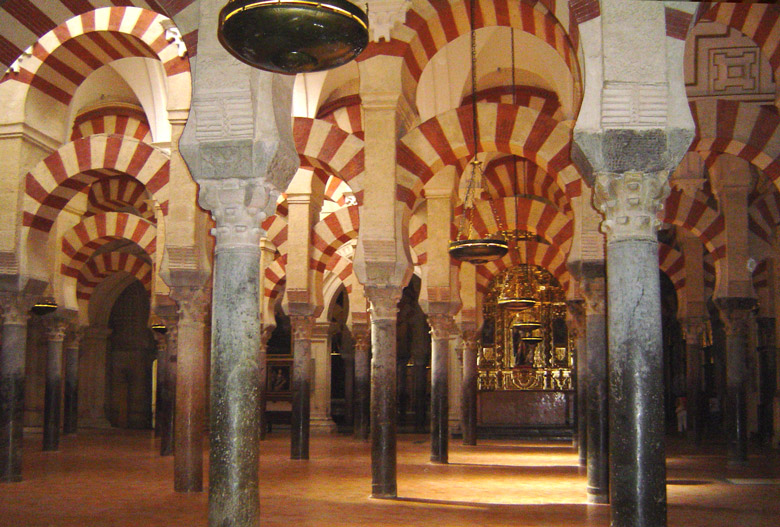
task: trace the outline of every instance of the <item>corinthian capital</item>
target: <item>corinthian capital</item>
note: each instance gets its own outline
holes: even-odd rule
[[[209,210],[216,223],[216,228],[211,232],[216,238],[216,249],[251,246],[258,249],[260,240],[264,233],[260,226],[274,206],[279,192],[268,182],[259,178],[248,179],[229,178],[225,179],[209,179],[200,181],[199,205]]]
[[[196,287],[177,286],[171,288],[170,297],[176,302],[178,309],[179,321],[204,323],[207,314],[211,299],[211,288],[206,286]]]
[[[626,172],[622,174],[605,172],[597,174],[594,197],[594,206],[606,217],[602,223],[602,230],[607,236],[609,242],[631,239],[649,239],[656,240],[657,229],[660,223],[656,214],[662,209],[664,201],[669,194],[668,171],[659,172]]]
[[[371,314],[372,320],[396,320],[398,309],[397,305],[401,297],[402,291],[401,287],[391,286],[384,287],[380,286],[365,286],[365,292],[366,296],[370,303],[369,310]]]
[[[293,340],[311,340],[315,322],[315,317],[311,315],[290,315],[292,329],[293,331]]]
[[[50,342],[64,342],[68,329],[68,322],[62,319],[52,319],[47,321],[46,325],[47,337]]]
[[[448,338],[454,330],[454,320],[452,316],[448,314],[436,313],[428,316],[428,322],[431,328],[430,333],[434,339],[439,339]]]
[[[0,307],[2,310],[2,318],[3,324],[12,325],[25,325],[29,317],[29,311],[33,304],[33,299],[29,296],[16,293],[0,293]]]

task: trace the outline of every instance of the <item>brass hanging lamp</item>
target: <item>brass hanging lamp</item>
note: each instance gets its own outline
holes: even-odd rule
[[[220,12],[218,24],[218,38],[223,47],[240,61],[260,69],[276,73],[293,74],[331,69],[351,61],[365,49],[368,43],[368,15],[350,0],[230,0]]]
[[[475,265],[482,264],[502,258],[508,251],[508,245],[506,241],[500,234],[493,238],[471,238],[476,197],[476,180],[483,177],[482,162],[477,157],[479,138],[477,107],[476,52],[476,41],[474,25],[475,7],[475,0],[470,2],[471,71],[472,103],[472,131],[474,159],[471,163],[471,172],[470,177],[464,198],[463,212],[458,228],[458,235],[456,240],[450,242],[448,251],[451,257],[459,261],[470,263]]]
[[[58,307],[57,303],[51,298],[46,298],[48,299],[43,299],[37,302],[30,308],[30,312],[36,315],[41,316],[48,314],[56,310]]]
[[[529,332],[521,337],[520,340],[530,343],[538,343],[544,340],[541,327]]]
[[[523,332],[530,332],[538,329],[542,327],[540,319],[539,312],[537,307],[531,307],[517,314],[513,319],[512,328],[515,328]]]

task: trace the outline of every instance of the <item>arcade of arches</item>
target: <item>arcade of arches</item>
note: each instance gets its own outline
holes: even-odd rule
[[[396,499],[404,433],[430,434],[430,462],[446,466],[454,441],[477,449],[483,440],[544,440],[570,446],[585,474],[587,504],[608,504],[612,526],[666,526],[665,437],[683,440],[689,451],[721,449],[723,466],[748,467],[780,442],[776,330],[779,318],[780,122],[777,75],[780,65],[780,9],[769,3],[567,0],[368,0],[372,42],[358,60],[330,71],[287,77],[253,70],[230,57],[216,40],[216,15],[225,0],[48,1],[6,0],[0,11],[0,306],[3,312],[0,381],[0,494],[24,478],[29,450],[59,451],[65,436],[96,438],[109,427],[124,438],[150,431],[162,457],[173,456],[172,487],[178,492],[209,491],[209,526],[257,525],[263,516],[258,488],[264,441],[289,440],[289,458],[306,463],[318,438],[370,445],[370,478],[361,483],[374,498]],[[447,245],[465,216],[473,238],[506,237],[507,255],[477,266],[450,259]],[[502,302],[516,288],[532,291],[534,306],[520,312]],[[57,305],[45,314],[33,307],[44,300]]]

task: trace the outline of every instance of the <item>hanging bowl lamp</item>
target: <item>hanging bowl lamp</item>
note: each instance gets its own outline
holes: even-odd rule
[[[276,73],[291,74],[320,71],[337,67],[351,61],[365,49],[368,43],[368,16],[363,10],[348,0],[230,0],[220,12],[218,26],[218,37],[221,44],[237,59],[256,68]]]
[[[536,329],[521,337],[522,341],[530,343],[538,343],[543,341],[542,329]]]
[[[539,329],[542,327],[538,310],[536,307],[531,307],[517,314],[514,319],[512,324],[512,328],[515,328],[521,331],[528,332]]]
[[[501,287],[501,291],[497,302],[500,307],[510,311],[522,311],[530,308],[536,305],[537,301],[537,294],[536,289],[530,278],[531,273],[526,269],[528,265],[523,265],[510,269],[505,276]]]
[[[36,302],[29,311],[36,315],[41,316],[48,314],[56,310],[58,306],[52,299],[47,299]]]
[[[509,249],[507,241],[500,236],[484,238],[471,238],[472,220],[475,208],[476,181],[478,176],[482,180],[482,163],[476,158],[479,140],[479,134],[477,114],[476,65],[476,41],[473,23],[475,14],[474,9],[474,0],[472,0],[470,21],[471,25],[471,65],[472,103],[472,131],[474,159],[471,163],[471,172],[464,200],[463,214],[458,231],[457,239],[450,242],[448,250],[451,257],[456,260],[477,265],[482,264],[499,259],[506,255]]]

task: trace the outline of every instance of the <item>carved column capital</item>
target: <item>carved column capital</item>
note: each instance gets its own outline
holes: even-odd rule
[[[313,333],[316,318],[312,315],[298,315],[292,314],[290,317],[294,340],[311,340]]]
[[[171,287],[170,296],[176,303],[178,308],[178,321],[186,321],[190,323],[204,323],[209,310],[211,299],[211,288],[206,286],[196,287],[181,286]]]
[[[746,298],[736,297],[723,297],[715,299],[715,303],[721,313],[721,317],[724,323],[726,335],[747,334],[753,310],[756,304],[756,299],[747,297]]]
[[[47,337],[49,342],[64,342],[68,329],[68,324],[65,320],[59,319],[51,319],[46,321],[46,327]]]
[[[274,205],[278,192],[272,184],[260,178],[245,179],[228,178],[226,179],[206,179],[200,181],[199,205],[210,211],[216,223],[216,227],[212,232],[216,239],[216,250],[243,247],[250,247],[259,251],[259,242],[264,233],[260,225]]]
[[[400,300],[402,293],[402,288],[394,286],[365,286],[365,292],[366,296],[370,303],[369,311],[371,315],[372,320],[395,320],[398,312],[398,307],[397,305]]]
[[[686,317],[680,321],[684,340],[689,345],[694,345],[703,346],[709,331],[709,319],[705,317]]]
[[[480,336],[480,332],[474,329],[467,329],[461,331],[461,336],[465,349],[470,350],[475,350],[478,348]]]
[[[65,348],[79,350],[81,341],[83,334],[83,329],[79,325],[75,324],[71,324],[68,329],[69,329],[68,335],[69,337]]]
[[[25,325],[30,316],[29,311],[33,304],[33,299],[26,295],[15,293],[0,293],[0,308],[2,308],[2,318],[3,324],[12,325]]]
[[[370,349],[371,340],[369,327],[362,325],[353,325],[352,334],[354,341],[354,347],[356,352],[365,353]]]
[[[607,236],[608,243],[629,239],[649,239],[655,241],[658,227],[660,223],[656,214],[662,209],[664,201],[669,194],[668,171],[658,172],[629,172],[621,173],[601,172],[596,175],[594,198],[594,206],[606,217],[602,223],[602,230]]]
[[[437,314],[432,314],[427,317],[430,328],[431,328],[430,333],[433,339],[444,339],[448,338],[455,328],[454,323],[454,319],[452,315],[441,313],[435,313]]]
[[[584,318],[585,316],[585,299],[573,298],[566,301],[567,311],[567,320],[570,334],[574,337],[576,337],[577,333],[583,329],[585,324]]]
[[[588,277],[583,279],[581,288],[584,298],[584,306],[586,315],[604,315],[606,312],[606,280],[604,276]]]

